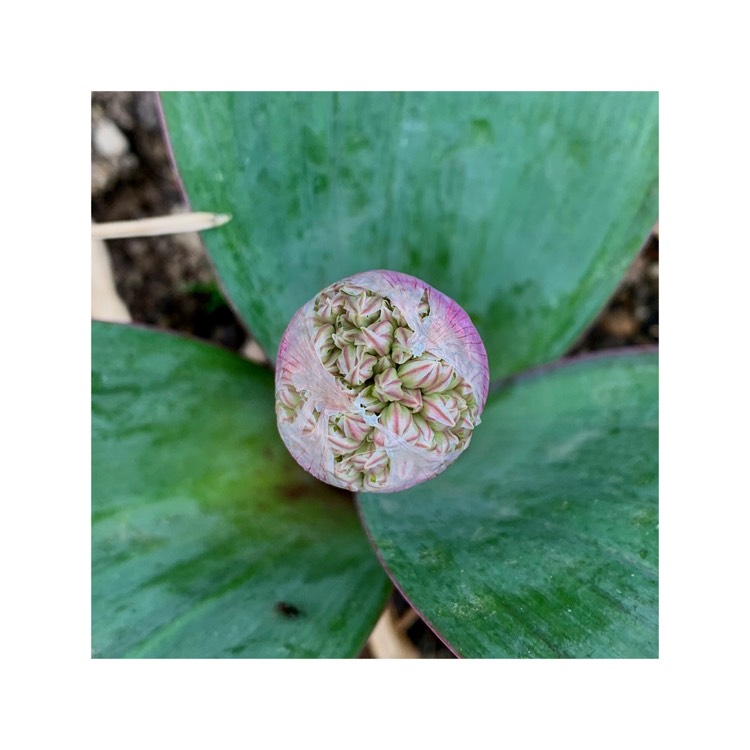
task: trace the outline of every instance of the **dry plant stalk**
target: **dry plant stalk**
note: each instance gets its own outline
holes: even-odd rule
[[[91,318],[99,320],[113,322],[130,323],[132,319],[123,301],[117,293],[112,272],[111,263],[105,244],[102,240],[92,239],[91,272]]]
[[[419,658],[419,652],[406,635],[406,631],[399,625],[392,605],[388,604],[378,621],[367,643],[370,651],[374,658]]]

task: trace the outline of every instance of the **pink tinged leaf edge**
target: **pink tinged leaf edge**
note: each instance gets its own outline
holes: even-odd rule
[[[260,365],[273,371],[275,368],[274,351],[262,345],[253,333],[253,329],[240,307],[234,300],[227,287],[212,255],[208,252],[202,237],[199,232],[200,242],[222,296],[242,328],[246,331],[247,336],[257,344],[266,356],[268,361]],[[195,210],[185,187],[180,170],[178,166],[160,93],[155,92],[157,118],[164,142],[168,158],[179,194],[188,210]],[[224,231],[233,231],[225,228]]]
[[[659,348],[656,344],[623,348],[606,349],[562,358],[550,363],[535,367],[518,374],[501,379],[493,384],[491,392],[495,393],[515,384],[528,381],[552,372],[593,361],[623,361],[645,355],[658,356]],[[356,510],[362,526],[379,562],[394,586],[405,600],[446,647],[460,660],[465,657],[444,637],[440,631],[414,602],[401,585],[387,564],[368,526],[362,508],[362,493],[353,493]],[[377,502],[378,498],[374,496],[373,501]]]
[[[360,522],[380,564],[390,579],[393,585],[399,592],[404,599],[425,623],[435,635],[448,649],[452,654],[458,658],[463,658],[462,654],[454,648],[429,619],[419,607],[418,608],[402,587],[385,561],[379,547],[375,541],[365,520],[362,508],[361,493],[354,493],[355,506]]]

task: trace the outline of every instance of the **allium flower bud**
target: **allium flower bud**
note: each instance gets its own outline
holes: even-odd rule
[[[465,311],[454,301],[415,277],[391,271],[372,271],[351,276],[326,288],[296,312],[283,335],[278,351],[276,375],[276,412],[280,435],[296,461],[314,476],[330,484],[353,491],[395,492],[432,478],[455,460],[468,446],[487,397],[489,381],[487,358],[483,343]]]

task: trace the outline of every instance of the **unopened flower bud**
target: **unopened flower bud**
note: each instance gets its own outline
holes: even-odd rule
[[[374,392],[381,400],[390,402],[402,400],[403,396],[402,385],[394,368],[391,367],[374,376]]]

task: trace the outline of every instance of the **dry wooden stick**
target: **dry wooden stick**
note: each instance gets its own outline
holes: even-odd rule
[[[97,224],[92,224],[92,239],[109,239],[164,235],[199,231],[214,228],[227,223],[232,217],[227,214],[217,214],[206,212],[195,212],[126,221],[109,222]]]

